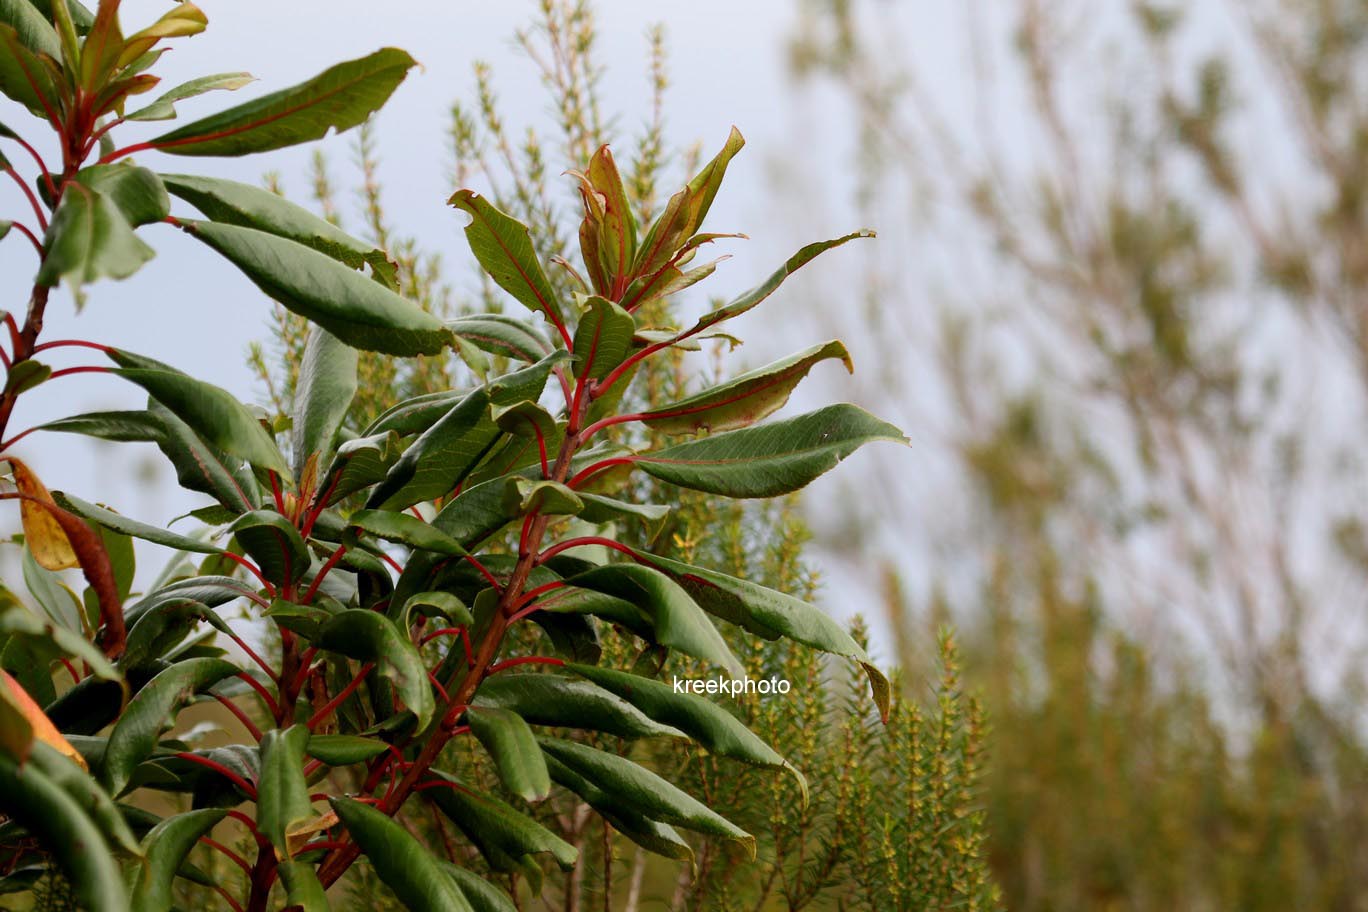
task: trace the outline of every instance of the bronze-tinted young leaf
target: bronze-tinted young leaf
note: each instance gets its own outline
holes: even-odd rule
[[[315,327],[309,332],[296,386],[292,428],[293,448],[293,464],[296,480],[301,479],[308,459],[315,456],[317,466],[325,466],[331,458],[334,439],[356,394],[358,353],[322,328]]]
[[[616,303],[593,295],[587,301],[574,335],[573,351],[575,359],[574,376],[587,376],[591,379],[599,379],[617,367],[629,354],[636,329],[634,318]]]
[[[604,566],[573,576],[567,581],[571,586],[603,593],[630,602],[654,620],[654,639],[660,644],[721,666],[736,677],[743,676],[744,670],[712,622],[682,587],[664,574],[649,567],[633,564],[622,563]]]
[[[415,912],[472,912],[472,908],[455,882],[443,869],[437,859],[402,826],[384,814],[362,803],[347,798],[332,798],[331,803],[338,817],[365,854],[379,877],[395,894],[404,907]]]
[[[129,277],[154,256],[154,251],[137,236],[123,212],[111,197],[76,182],[67,183],[61,202],[44,238],[45,257],[36,278],[38,284],[52,287],[65,278],[78,287],[106,277],[120,279]]]
[[[193,79],[166,92],[146,107],[124,115],[125,121],[153,121],[174,119],[176,115],[175,103],[215,90],[235,90],[255,81],[255,77],[246,72],[233,72],[212,75]]]
[[[592,156],[586,173],[577,175],[586,215],[580,229],[581,250],[585,264],[594,280],[596,293],[607,296],[615,295],[630,269],[636,249],[636,220],[622,179],[608,146],[604,144]]]
[[[628,759],[575,742],[543,737],[537,740],[545,753],[613,798],[653,819],[699,832],[734,840],[743,844],[754,858],[755,838],[670,782]]]
[[[426,726],[435,708],[435,701],[427,675],[427,669],[421,657],[407,636],[384,615],[366,609],[352,609],[338,613],[321,628],[316,645],[321,649],[337,653],[359,661],[376,663],[378,673],[393,684],[404,704],[417,717],[419,730]]]
[[[82,908],[91,912],[128,912],[128,900],[120,870],[98,828],[70,796],[32,763],[22,765],[0,752],[0,811],[26,829],[55,859]]]
[[[175,815],[162,820],[144,837],[142,845],[143,858],[136,864],[131,896],[130,912],[170,912],[173,906],[173,881],[200,838],[208,834],[226,815],[226,809],[208,808]]]
[[[161,175],[169,192],[189,203],[213,221],[259,230],[297,242],[326,255],[354,269],[369,265],[374,276],[392,290],[397,290],[396,267],[382,250],[355,238],[311,212],[290,202],[280,195],[261,188],[224,179],[189,175]]]
[[[450,330],[437,318],[383,286],[329,256],[293,240],[252,228],[183,219],[180,223],[193,236],[209,245],[244,272],[263,292],[294,312],[320,325],[343,342],[357,349],[403,356],[439,354],[453,339]]]
[[[699,229],[717,193],[729,163],[744,145],[744,139],[734,126],[723,148],[685,187],[673,195],[641,241],[632,270],[634,276],[647,276],[663,268]]]
[[[899,429],[850,404],[836,404],[801,416],[685,442],[638,457],[635,464],[652,476],[682,487],[735,498],[773,497],[798,490],[829,470],[865,443],[882,440],[906,443],[906,439]]]
[[[207,18],[201,10],[187,0],[181,0],[174,8],[166,12],[153,24],[129,36],[123,43],[113,64],[118,68],[128,66],[148,52],[163,38],[185,37],[201,33],[207,25]],[[117,5],[106,1],[99,8],[90,37],[94,36],[105,9]]]
[[[719,308],[703,316],[686,335],[693,335],[709,327],[747,312],[762,302],[777,290],[789,276],[824,252],[856,239],[873,238],[875,233],[866,229],[837,238],[807,245],[792,256],[760,285],[746,292]]]
[[[322,138],[331,130],[341,132],[358,125],[386,102],[416,62],[405,52],[388,47],[367,56],[333,66],[312,79],[291,88],[281,90],[192,123],[152,140],[154,146],[165,153],[183,155],[237,156],[276,149]]]
[[[469,190],[462,189],[452,196],[448,203],[468,213],[472,221],[464,229],[472,251],[480,264],[496,283],[531,311],[542,314],[555,325],[564,325],[556,296],[533,249],[527,226],[498,209],[488,200]]]
[[[786,404],[793,389],[817,363],[829,359],[839,359],[852,369],[848,353],[839,341],[831,341],[741,375],[729,382],[674,403],[654,409],[645,414],[644,423],[655,430],[671,434],[691,434],[699,431],[720,432],[748,426],[768,416]]]
[[[157,674],[129,703],[110,735],[101,780],[112,794],[118,795],[129,782],[135,767],[151,754],[161,733],[174,724],[177,710],[195,694],[237,673],[238,669],[232,663],[214,658],[201,658],[182,661]]]

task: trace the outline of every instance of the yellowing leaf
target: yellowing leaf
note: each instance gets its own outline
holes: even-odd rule
[[[339,822],[338,816],[333,812],[329,811],[308,821],[302,821],[292,825],[286,829],[287,853],[291,858],[317,834],[328,830]]]
[[[24,463],[11,457],[11,464],[16,486],[24,497],[20,504],[23,529],[28,546],[38,564],[46,570],[57,571],[79,566],[79,561],[69,539],[58,521],[44,504],[56,507],[55,502],[46,487]]]
[[[207,17],[194,3],[182,2],[165,14],[155,23],[129,37],[125,43],[117,62],[119,68],[126,66],[136,60],[153,47],[161,38],[168,38],[189,36],[204,31],[207,24]]]
[[[83,769],[88,769],[85,759],[62,735],[39,706],[16,680],[5,671],[0,670],[0,699],[6,710],[0,717],[0,747],[8,750],[21,762],[25,759],[34,740],[43,742],[69,758]],[[19,720],[28,728],[27,734],[20,727],[8,723]],[[10,719],[11,713],[17,714],[17,719]]]

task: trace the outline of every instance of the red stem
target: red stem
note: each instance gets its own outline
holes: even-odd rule
[[[256,742],[260,742],[262,738],[262,733],[242,708],[238,706],[229,699],[219,694],[214,694],[215,699],[232,713],[247,729]]]
[[[307,590],[302,601],[306,606],[311,603],[326,575],[335,567],[347,550],[347,545],[341,545],[330,556],[318,573]]]
[[[35,354],[41,351],[64,347],[81,347],[93,349],[108,354],[114,350],[112,347],[81,339],[67,339],[65,340],[55,340],[36,345],[32,350]]]
[[[632,465],[640,458],[636,456],[627,456],[625,457],[615,457],[602,460],[591,465],[580,471],[567,482],[567,486],[573,490],[595,475],[601,472],[619,465]]]
[[[250,561],[245,558],[230,551],[223,551],[220,555],[229,559],[243,567],[252,573],[262,584],[264,589],[274,598],[276,595],[276,591],[273,585],[267,580],[259,569]]]
[[[534,562],[539,565],[565,550],[586,545],[602,545],[630,556],[634,559],[639,558],[636,552],[619,542],[607,538],[595,536],[587,536],[562,541],[542,551]]]
[[[159,147],[151,142],[142,142],[118,149],[102,157],[98,161],[99,164],[107,164],[123,157],[142,151],[151,150]]]
[[[305,725],[311,730],[324,720],[344,701],[356,690],[375,666],[374,662],[364,664],[352,680],[334,697],[314,714]]]
[[[5,173],[9,175],[19,187],[28,201],[38,221],[40,228],[45,232],[49,226],[42,207],[35,194],[25,181],[12,166],[4,168]]]
[[[432,640],[445,635],[458,635],[465,629],[462,627],[449,627],[436,630],[429,633],[422,638],[419,645],[425,645]]]
[[[48,188],[50,195],[56,197],[56,186],[52,179],[52,175],[44,160],[37,152],[35,148],[22,138],[16,135],[10,138],[20,145],[34,160],[38,165],[42,176]]]
[[[465,555],[465,559],[477,569],[491,585],[497,591],[502,591],[502,588],[498,581],[492,574],[477,558],[472,555]]]
[[[31,243],[35,248],[41,258],[44,254],[43,246],[41,242],[29,228],[20,222],[13,222],[12,226],[26,236]]]
[[[274,682],[278,683],[278,675],[265,660],[230,628],[226,628],[225,632],[244,653]]]
[[[200,841],[206,845],[220,852],[241,868],[245,872],[250,874],[251,870],[251,866],[239,855],[234,851],[209,837],[200,837]]]
[[[245,672],[239,672],[235,676],[244,681],[262,697],[266,704],[268,709],[273,717],[279,714],[279,706],[268,690],[263,685],[250,675]]]
[[[490,665],[486,675],[492,675],[509,668],[527,664],[551,665],[558,667],[564,666],[565,662],[559,658],[540,656],[524,656],[509,659]]]
[[[268,476],[273,496],[274,501],[277,511],[283,515],[286,511],[285,509],[283,496],[279,482],[279,475],[274,471],[269,471]]]
[[[256,787],[233,771],[214,761],[188,752],[179,752],[173,755],[180,759],[200,765],[220,774],[231,781],[247,794],[254,802],[257,798]]]
[[[79,366],[61,369],[50,374],[48,379],[56,379],[65,376],[87,373],[109,373],[111,369],[104,366]]]

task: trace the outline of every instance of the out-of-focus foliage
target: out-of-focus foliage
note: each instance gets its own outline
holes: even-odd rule
[[[912,657],[926,618],[960,625],[971,685],[983,688],[995,736],[986,775],[990,853],[1009,909],[1361,909],[1368,810],[1368,745],[1362,721],[1365,675],[1364,419],[1368,396],[1368,104],[1368,9],[1361,4],[1265,0],[1249,3],[972,3],[960,7],[811,0],[792,45],[796,72],[848,100],[860,149],[853,195],[887,244],[865,253],[869,335],[854,344],[886,346],[862,399],[924,429],[921,469],[884,473],[885,504],[841,532],[887,523],[855,541],[866,551],[892,538],[916,561],[891,622]]]

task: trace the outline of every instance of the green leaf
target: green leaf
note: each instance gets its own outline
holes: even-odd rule
[[[489,415],[489,394],[485,388],[478,388],[461,400],[417,439],[397,461],[382,483],[373,490],[367,500],[367,506],[400,509],[447,494],[460,482],[488,451],[500,434]]]
[[[587,375],[591,379],[600,379],[622,363],[630,352],[636,329],[635,321],[631,314],[615,303],[598,296],[592,296],[585,302],[585,309],[574,334],[573,351],[575,358],[574,374],[578,377]]]
[[[358,125],[384,104],[416,63],[406,52],[387,47],[365,57],[335,65],[314,78],[296,86],[273,93],[194,122],[151,140],[156,149],[169,154],[204,156],[237,156],[277,149],[319,139],[333,129],[339,133]]]
[[[435,708],[435,702],[427,676],[426,666],[411,641],[384,615],[366,609],[352,609],[341,612],[322,627],[316,645],[320,648],[364,662],[375,662],[380,675],[392,682],[404,704],[417,717],[419,730],[425,728]]]
[[[154,251],[134,234],[133,228],[115,201],[107,195],[71,181],[62,196],[62,200],[44,238],[45,257],[35,280],[40,285],[53,286],[65,278],[78,287],[106,277],[120,279],[129,277],[154,256]]]
[[[0,92],[24,106],[37,117],[47,119],[49,110],[58,117],[59,95],[53,70],[27,46],[23,35],[9,24],[0,21]],[[26,5],[26,0],[0,0],[6,8],[17,9]],[[55,54],[46,49],[40,51],[55,59],[60,56],[60,50],[54,47]],[[55,43],[55,33],[48,27]]]
[[[112,794],[119,794],[129,782],[134,768],[151,754],[161,733],[173,725],[177,710],[195,694],[237,673],[238,669],[232,663],[214,658],[200,658],[182,661],[157,674],[129,703],[110,735],[105,757],[101,780]]]
[[[266,732],[260,742],[261,772],[258,783],[257,818],[259,829],[272,842],[279,860],[291,857],[291,837],[300,831],[300,826],[316,817],[309,798],[309,791],[303,772],[305,749],[310,740],[310,732],[307,726],[296,724],[284,730],[274,729]]]
[[[755,841],[753,837],[668,781],[625,758],[573,742],[542,737],[537,740],[545,753],[611,797],[651,818],[688,829],[741,842],[754,857]]]
[[[794,597],[749,581],[655,555],[645,558],[657,569],[669,575],[685,589],[704,610],[770,640],[785,637],[821,651],[854,659],[860,663],[869,679],[872,692],[883,717],[887,720],[891,692],[888,680],[869,660],[864,650],[829,616],[817,608]]]
[[[140,854],[140,847],[122,813],[122,809],[75,760],[44,741],[40,740],[33,744],[28,762],[34,765],[57,786],[65,791],[91,820],[113,848],[135,855]]]
[[[678,693],[671,685],[641,676],[596,666],[568,664],[567,669],[586,678],[629,703],[651,719],[679,730],[713,753],[760,766],[785,769],[793,774],[799,786],[804,808],[808,801],[808,786],[804,776],[771,747],[716,702],[688,693]]]
[[[486,352],[533,364],[550,352],[547,343],[534,328],[522,320],[500,314],[488,313],[459,317],[446,324],[457,337],[464,339]]]
[[[236,514],[255,508],[258,488],[251,472],[243,467],[240,460],[234,460],[221,450],[206,443],[193,429],[160,403],[153,401],[149,408],[150,416],[162,425],[161,436],[154,442],[176,468],[178,482],[185,487],[208,494]]]
[[[401,456],[400,435],[391,431],[355,439],[340,444],[319,486],[319,490],[332,492],[326,504],[334,504],[351,494],[382,481]]]
[[[584,504],[583,510],[578,514],[581,519],[594,524],[603,524],[626,518],[634,519],[640,521],[651,536],[657,534],[671,511],[671,507],[659,504],[640,504],[615,499],[600,495],[576,491],[577,495]]]
[[[77,902],[88,912],[128,912],[128,902],[119,868],[99,830],[73,798],[30,762],[21,766],[6,754],[0,752],[0,811],[24,827],[51,853],[73,889]]]
[[[465,228],[467,240],[478,262],[497,284],[534,313],[542,313],[553,325],[562,326],[563,322],[555,294],[533,249],[527,226],[498,209],[488,200],[469,190],[462,189],[450,198],[449,204],[468,213],[472,220]]]
[[[3,391],[11,396],[16,396],[46,382],[51,377],[52,369],[47,365],[32,359],[28,359],[12,366],[6,373]]]
[[[682,443],[637,457],[636,466],[657,478],[685,488],[737,498],[772,497],[797,491],[832,468],[865,443],[882,439],[906,444],[906,439],[896,427],[851,404],[836,404],[798,417]]]
[[[174,371],[125,366],[111,372],[140,386],[209,444],[225,453],[284,476],[289,472],[275,442],[256,417],[231,394],[221,388]],[[134,361],[118,350],[110,350],[111,359],[122,365],[132,365]]]
[[[622,563],[608,565],[579,574],[566,580],[571,586],[603,593],[629,602],[654,619],[655,642],[723,667],[735,677],[743,676],[744,670],[712,622],[683,588],[663,573],[646,566]]]
[[[162,221],[169,213],[170,201],[165,187],[155,172],[127,163],[97,165],[82,168],[73,179],[93,191],[103,194],[113,201],[130,225],[136,227]]]
[[[454,338],[442,321],[380,284],[323,253],[295,241],[250,227],[182,219],[179,225],[232,262],[267,295],[295,313],[313,321],[353,348],[402,356],[438,355]]]
[[[384,814],[359,802],[344,798],[332,798],[330,802],[338,817],[370,861],[379,877],[393,892],[406,909],[418,912],[471,912],[472,908],[455,882],[431,853],[399,824]]]
[[[703,316],[686,335],[693,335],[713,325],[740,315],[757,306],[777,290],[789,276],[824,252],[856,239],[874,238],[874,231],[862,230],[841,237],[807,245],[792,256],[762,284],[746,292],[725,305]]]
[[[174,903],[173,881],[200,838],[208,834],[226,815],[226,809],[208,808],[175,815],[165,819],[148,832],[143,841],[143,860],[137,864],[131,897],[130,912],[170,912]]]
[[[509,405],[495,405],[492,409],[491,414],[497,426],[503,431],[518,436],[536,438],[539,434],[543,441],[552,441],[557,433],[556,421],[547,410],[537,403],[529,400],[525,400]]]
[[[215,90],[235,90],[255,81],[255,77],[246,72],[231,72],[200,77],[186,82],[166,92],[150,104],[136,111],[123,115],[125,121],[148,121],[168,120],[176,118],[175,103]]]
[[[159,420],[148,411],[120,411],[92,412],[59,419],[39,425],[37,429],[56,432],[81,434],[105,440],[121,442],[156,442],[163,438],[165,429]]]
[[[214,222],[254,229],[297,242],[355,269],[370,265],[374,276],[392,290],[397,290],[396,268],[383,251],[351,236],[326,220],[270,191],[250,185],[222,179],[187,175],[161,175],[171,193],[188,202]]]
[[[532,819],[508,804],[486,795],[474,793],[439,771],[433,770],[433,776],[452,784],[451,788],[435,788],[424,791],[491,862],[501,855],[512,860],[543,853],[550,854],[562,870],[570,871],[575,865],[579,853],[575,848]]]
[[[0,21],[14,29],[24,47],[36,53],[46,54],[55,59],[61,59],[61,49],[57,33],[53,26],[50,11],[46,15],[38,10],[32,0],[0,0]]]
[[[473,702],[476,706],[506,709],[515,712],[530,724],[590,730],[628,739],[661,736],[683,737],[683,732],[652,719],[626,699],[587,682],[554,674],[504,672],[486,678],[480,685]]]
[[[564,484],[547,480],[540,480],[514,476],[506,480],[503,501],[504,512],[511,516],[523,516],[535,510],[547,515],[570,516],[578,514],[584,507],[584,502],[577,493]]]
[[[720,432],[748,426],[772,414],[786,403],[793,389],[818,362],[835,358],[844,362],[848,370],[853,370],[847,351],[839,341],[830,341],[740,376],[727,383],[677,402],[645,413],[643,423],[655,430],[669,434],[691,434],[699,431]]]
[[[672,196],[640,243],[632,271],[634,275],[647,275],[663,268],[699,229],[716,195],[729,163],[744,145],[744,139],[734,126],[723,148],[686,186]]]
[[[208,554],[219,554],[222,549],[207,542],[174,533],[159,527],[133,520],[105,507],[89,503],[72,495],[57,491],[54,496],[60,506],[98,524],[106,529],[185,552]]]
[[[21,571],[29,593],[58,628],[78,635],[88,626],[82,621],[79,601],[58,575],[41,567],[34,558],[32,552],[28,547],[24,547],[21,560]]]
[[[287,908],[301,912],[329,912],[330,907],[326,894],[312,864],[291,861],[281,863],[278,867],[278,872],[286,891]]]
[[[293,463],[296,479],[301,478],[308,458],[316,454],[318,468],[326,466],[331,456],[333,440],[342,424],[357,390],[358,352],[321,328],[315,326],[309,333],[296,385],[292,432],[293,440]]]
[[[450,593],[439,591],[419,592],[408,598],[403,604],[403,617],[407,620],[415,611],[426,616],[438,615],[444,618],[451,624],[457,626],[470,626],[474,624],[474,620],[469,609],[462,600]]]
[[[689,844],[669,825],[647,817],[629,802],[606,792],[556,759],[548,757],[548,767],[554,781],[578,795],[619,832],[643,848],[664,857],[694,862],[694,853]]]
[[[362,530],[381,539],[401,543],[413,548],[456,557],[463,557],[468,553],[456,540],[432,525],[411,515],[383,510],[365,509],[354,512],[347,520],[348,525]]]
[[[298,582],[311,567],[311,557],[306,543],[294,525],[283,515],[273,510],[254,510],[239,517],[224,530],[235,535],[243,550],[254,559],[265,578],[274,584],[283,585]]]
[[[492,707],[472,707],[465,713],[472,732],[492,758],[501,781],[510,791],[529,802],[538,802],[549,796],[551,784],[543,758],[530,728],[520,715],[510,710]]]
[[[476,873],[446,862],[440,862],[442,869],[453,879],[464,894],[474,912],[517,912],[517,907],[509,896]]]
[[[308,741],[306,749],[309,756],[321,761],[329,766],[346,766],[366,761],[387,751],[389,746],[385,741],[355,735],[335,734],[314,734]]]

